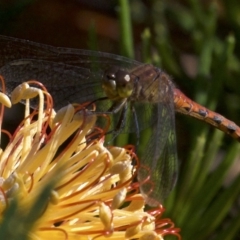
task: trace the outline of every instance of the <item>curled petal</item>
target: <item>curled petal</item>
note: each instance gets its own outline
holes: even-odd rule
[[[100,207],[99,214],[101,220],[106,230],[110,231],[108,232],[112,231],[113,227],[112,222],[112,216],[113,218],[111,210],[108,206],[103,203],[100,203]]]
[[[120,207],[124,202],[125,198],[126,198],[127,190],[128,189],[125,188],[121,189],[113,199],[112,204],[112,209],[116,209]]]
[[[0,102],[5,106],[9,108],[12,106],[10,105],[12,105],[10,100],[8,96],[5,94],[1,92],[0,93]]]
[[[12,91],[11,96],[11,101],[14,105],[15,104],[21,101],[22,99],[23,92],[28,88],[29,88],[29,85],[25,82],[19,85]]]
[[[23,100],[24,99],[29,99],[34,98],[39,95],[39,92],[42,91],[38,88],[32,87],[28,87],[30,88],[27,88],[23,91],[21,96]]]

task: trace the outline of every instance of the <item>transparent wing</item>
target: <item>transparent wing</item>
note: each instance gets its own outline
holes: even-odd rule
[[[48,61],[57,62],[69,65],[77,66],[81,66],[83,68],[91,69],[91,72],[96,71],[100,69],[105,69],[111,66],[117,66],[125,68],[130,70],[135,67],[142,63],[120,56],[112,54],[94,51],[85,50],[68,48],[55,47],[33,42],[26,40],[18,39],[10,37],[0,35],[0,67],[12,61],[19,59],[39,59]],[[79,81],[81,82],[81,78]]]
[[[101,86],[101,81],[105,70],[110,67],[115,66],[129,70],[141,64],[139,62],[117,55],[93,51],[65,48],[54,47],[25,40],[8,37],[0,35],[0,73],[5,79],[8,92],[10,92],[20,83],[32,79],[40,81],[45,85],[55,100],[55,108],[57,109],[69,103],[76,102],[82,103],[83,102],[95,100],[98,98],[105,96]],[[109,100],[104,102],[99,103],[98,111],[107,111],[111,104]]]
[[[89,69],[84,68],[76,66],[68,65],[63,63],[44,61],[45,60],[27,59],[21,59],[9,63],[0,68],[0,74],[4,77],[6,84],[7,88],[9,92],[13,90],[19,83],[30,80],[35,80],[39,81],[45,85],[53,97],[55,104],[55,108],[58,109],[70,103],[78,102],[81,103],[88,101],[91,101],[99,97],[103,97],[103,92],[101,89],[100,79],[101,77],[101,73],[97,72],[91,74]]]
[[[167,82],[163,81],[159,81],[159,89],[166,89],[167,91],[164,95],[164,97],[159,97],[159,102],[155,106],[154,112],[152,113],[152,117],[153,124],[151,127],[151,134],[149,134],[149,138],[147,140],[147,146],[142,150],[143,152],[142,156],[140,160],[142,166],[138,174],[138,178],[140,182],[145,180],[149,174],[150,169],[150,179],[152,183],[146,183],[141,186],[141,192],[145,195],[148,205],[155,206],[160,203],[166,198],[173,188],[177,180],[178,166],[176,146],[175,123],[175,119],[173,97],[173,92],[171,87]],[[145,165],[148,169],[144,168]]]

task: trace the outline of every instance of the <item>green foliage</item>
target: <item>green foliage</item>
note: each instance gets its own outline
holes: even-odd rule
[[[32,206],[28,206],[29,208],[22,209],[24,208],[18,204],[17,198],[15,198],[11,201],[9,201],[9,205],[5,212],[4,211],[4,216],[1,222],[0,229],[0,239],[19,240],[25,240],[29,239],[29,234],[34,227],[35,224],[44,213],[48,204],[49,204],[49,200],[50,196],[55,184],[56,184],[55,179],[53,181],[48,183],[42,190],[39,194],[35,202],[33,202]]]
[[[182,5],[177,1],[162,1],[152,0],[149,9],[149,18],[147,22],[152,22],[142,33],[142,54],[144,62],[151,62],[157,64],[169,73],[184,88],[191,89],[191,98],[213,110],[216,109],[235,119],[239,119],[240,105],[229,100],[235,98],[239,102],[239,88],[240,66],[239,57],[236,50],[239,46],[239,24],[237,19],[240,8],[240,4],[236,1],[220,1],[216,2],[212,1],[204,5],[201,1],[191,0]],[[226,137],[218,130],[213,131],[207,126],[187,117],[182,118],[182,124],[186,126],[184,131],[191,133],[190,137],[178,136],[178,141],[188,141],[188,152],[178,148],[180,159],[179,179],[175,189],[163,205],[167,208],[166,216],[171,218],[181,230],[182,237],[186,240],[195,239],[235,239],[239,238],[240,220],[240,209],[234,207],[240,196],[240,176],[236,177],[227,187],[223,182],[228,178],[229,170],[240,151],[240,144]],[[193,77],[185,71],[180,58],[185,54],[191,54],[197,61],[197,68]],[[125,36],[132,35],[129,31]],[[218,162],[215,168],[211,167]],[[222,153],[222,158],[218,156]],[[135,7],[136,1],[133,1]]]

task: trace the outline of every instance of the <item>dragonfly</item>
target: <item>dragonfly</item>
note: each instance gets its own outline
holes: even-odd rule
[[[164,200],[175,186],[178,173],[178,164],[176,144],[175,121],[175,112],[179,112],[201,120],[221,130],[240,141],[240,129],[235,123],[195,102],[189,98],[176,87],[167,73],[151,64],[145,64],[125,57],[103,52],[55,47],[20,39],[0,35],[0,74],[4,79],[9,93],[21,82],[34,79],[43,83],[51,94],[54,100],[54,107],[58,109],[70,103],[96,102],[97,112],[109,113],[114,119],[112,128],[116,135],[123,133],[132,133],[141,138],[143,129],[150,129],[152,133],[144,137],[147,144],[140,158],[141,165],[148,168],[140,168],[138,172],[138,182],[144,182],[149,173],[146,169],[151,170],[150,184],[146,183],[141,185],[141,191],[147,203],[151,206],[156,206]]]

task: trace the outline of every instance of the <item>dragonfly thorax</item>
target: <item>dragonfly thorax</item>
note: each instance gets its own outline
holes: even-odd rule
[[[116,67],[112,67],[105,71],[103,78],[102,85],[102,87],[105,92],[105,93],[109,99],[113,100],[117,100],[130,97],[132,94],[134,89],[134,85],[133,80],[135,77],[127,71]]]

